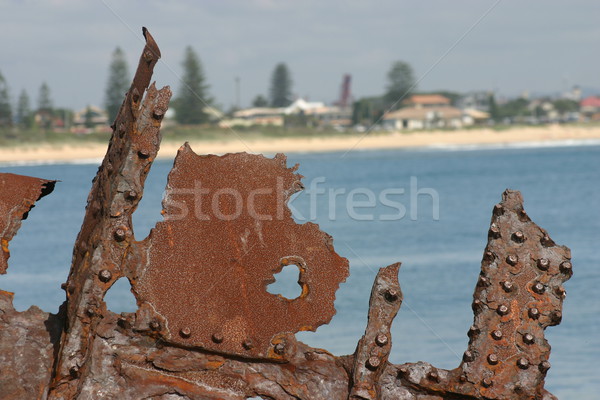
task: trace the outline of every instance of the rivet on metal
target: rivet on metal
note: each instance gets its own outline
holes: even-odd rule
[[[525,358],[519,358],[517,361],[517,366],[522,369],[527,369],[529,366],[529,361]]]
[[[501,204],[497,204],[494,206],[493,213],[496,215],[502,215],[504,213],[504,209]]]
[[[212,341],[218,344],[218,343],[222,343],[224,339],[223,335],[220,333],[214,333],[211,338],[212,338]]]
[[[375,340],[376,344],[381,347],[384,346],[388,343],[388,337],[387,335],[383,333],[380,333],[376,336]]]
[[[179,334],[180,332],[180,336],[184,338],[189,338],[191,335],[191,329],[188,327],[183,327],[185,328],[181,328]]]
[[[480,276],[478,281],[478,285],[484,287],[490,286],[489,285],[490,283],[489,279],[484,276]]]
[[[480,299],[475,299],[472,304],[472,307],[473,311],[477,313],[478,312],[483,308],[483,304]]]
[[[532,286],[532,290],[536,293],[539,294],[543,294],[545,290],[545,286],[542,283],[538,282]]]
[[[509,265],[514,266],[518,263],[518,257],[515,255],[510,255],[506,257],[506,261]]]
[[[466,362],[472,362],[475,358],[475,356],[473,352],[469,350],[468,350],[464,352],[463,357],[463,361]]]
[[[127,232],[126,228],[122,227],[118,227],[114,232],[114,237],[116,241],[121,242],[125,240],[126,238],[126,232]]]
[[[154,119],[159,121],[163,119],[164,115],[164,110],[160,109],[155,109],[152,114],[152,116]]]
[[[105,283],[111,280],[112,276],[112,273],[108,270],[104,269],[99,272],[98,276],[101,281]]]
[[[134,190],[129,190],[125,192],[125,197],[130,200],[133,200],[137,198],[138,196],[137,192]]]
[[[274,347],[274,352],[279,355],[283,355],[285,351],[285,345],[282,343],[277,343]]]
[[[540,363],[538,367],[539,369],[542,373],[546,373],[551,367],[551,365],[549,361],[545,360]]]
[[[564,299],[566,296],[566,291],[563,286],[558,286],[555,290],[557,295],[561,298]]]
[[[523,341],[524,343],[529,345],[534,343],[535,339],[533,335],[529,333],[527,333],[523,335]]]
[[[375,356],[370,356],[372,357],[369,357],[366,363],[366,366],[370,369],[376,369],[380,366],[381,362],[379,358]]]
[[[499,228],[494,224],[492,224],[489,231],[489,236],[495,239],[497,239],[501,236]]]
[[[528,312],[529,317],[533,319],[538,319],[540,314],[538,309],[534,307],[533,307],[529,309]]]
[[[95,314],[95,313],[94,309],[90,307],[86,309],[86,313],[89,317],[93,317]]]
[[[487,358],[488,363],[492,365],[496,365],[498,362],[498,358],[496,354],[489,354]]]
[[[253,340],[247,339],[243,341],[242,345],[246,350],[250,350],[255,347],[254,346],[254,345],[252,341]]]
[[[562,312],[558,311],[555,311],[550,314],[550,321],[551,325],[559,325],[562,319]]]
[[[495,257],[495,255],[494,253],[490,251],[486,251],[484,254],[484,260],[488,261],[492,261]]]
[[[572,266],[571,262],[567,261],[566,261],[562,263],[561,262],[559,269],[560,267],[560,271],[565,274],[571,274],[572,272]]]
[[[468,334],[469,337],[473,337],[480,333],[480,329],[476,325],[472,325],[469,329]]]
[[[139,158],[144,159],[148,159],[150,156],[149,152],[146,150],[142,150],[144,149],[140,150],[139,149],[138,154],[137,152]]]
[[[523,242],[525,238],[523,232],[519,231],[517,231],[513,233],[511,237],[514,242],[521,243]]]
[[[493,385],[493,381],[489,378],[487,377],[482,380],[482,386],[485,386],[483,387],[488,388],[492,386]]]
[[[550,264],[549,260],[545,258],[542,258],[537,261],[537,267],[541,270],[545,271],[549,269]]]
[[[398,292],[394,289],[388,289],[385,293],[384,295],[386,300],[389,302],[395,302],[398,298]]]
[[[433,370],[429,372],[427,376],[429,380],[436,382],[439,382],[440,380],[439,374],[434,370]]]
[[[159,331],[161,326],[159,322],[155,320],[154,320],[149,323],[150,330],[151,329],[153,331]]]
[[[491,335],[493,339],[498,340],[502,339],[503,335],[501,330],[496,330],[492,331]]]
[[[511,292],[514,288],[514,284],[508,281],[504,281],[501,283],[502,289],[506,292]]]
[[[502,316],[508,314],[509,310],[508,306],[504,305],[500,305],[497,309],[497,313]]]
[[[551,238],[546,234],[543,234],[545,235],[541,238],[540,243],[545,247],[551,247],[555,245],[555,244]]]

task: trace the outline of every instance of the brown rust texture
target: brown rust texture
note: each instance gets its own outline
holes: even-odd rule
[[[166,220],[159,223],[139,252],[147,255],[146,264],[140,267],[134,283],[134,290],[140,303],[147,303],[157,316],[148,322],[163,323],[162,337],[169,343],[251,358],[285,359],[294,340],[290,334],[302,330],[312,330],[329,321],[335,313],[334,303],[336,290],[348,275],[348,262],[334,251],[331,237],[318,229],[314,223],[296,224],[286,204],[290,196],[302,187],[300,175],[294,173],[295,168],[286,168],[284,155],[278,155],[272,159],[244,153],[237,154],[198,156],[186,144],[179,152],[168,180],[163,213]],[[296,266],[300,273],[301,295],[294,300],[266,292],[267,285],[275,281],[274,274],[280,272],[284,266]]]
[[[181,148],[169,177],[163,208],[164,218],[144,241],[135,240],[131,218],[143,193],[144,181],[160,144],[160,125],[172,94],[168,87],[158,90],[149,81],[161,51],[145,28],[146,42],[135,77],[115,123],[107,154],[94,180],[65,289],[67,298],[58,315],[47,314],[34,307],[21,314],[13,309],[11,292],[0,292],[0,399],[148,399],[241,400],[253,397],[282,400],[329,400],[554,399],[543,387],[551,348],[544,337],[544,329],[560,322],[565,291],[562,285],[572,274],[569,249],[557,244],[525,214],[520,193],[507,190],[494,210],[473,303],[474,323],[469,332],[470,342],[460,365],[452,370],[439,369],[425,362],[395,365],[387,361],[392,348],[391,325],[402,303],[397,263],[380,270],[372,287],[367,326],[354,354],[339,357],[296,341],[294,334],[327,323],[334,314],[335,291],[348,275],[348,262],[334,252],[332,238],[311,223],[295,224],[285,202],[302,187],[296,167],[288,168],[284,154],[271,159],[250,154],[197,155],[186,145]],[[1,272],[6,270],[7,245],[35,200],[51,191],[55,182],[0,174],[0,224],[3,250]],[[121,277],[128,278],[139,303],[137,312],[117,315],[107,310],[103,295]],[[294,300],[268,293],[266,287],[284,267],[299,269],[302,294]]]

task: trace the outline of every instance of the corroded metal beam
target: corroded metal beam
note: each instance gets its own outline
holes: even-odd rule
[[[396,365],[387,361],[392,349],[391,325],[403,301],[398,278],[399,262],[378,271],[371,294],[367,326],[354,354],[339,357],[296,341],[295,332],[316,329],[333,317],[335,292],[348,275],[348,262],[334,251],[333,239],[314,224],[295,224],[286,203],[292,194],[304,188],[295,167],[288,168],[284,154],[272,159],[243,153],[220,156],[195,154],[187,144],[182,147],[170,173],[163,205],[164,218],[144,241],[135,240],[131,218],[141,198],[145,179],[160,144],[159,128],[172,94],[167,86],[159,91],[149,83],[160,52],[147,30],[143,30],[147,41],[135,77],[115,123],[109,148],[93,184],[65,290],[68,298],[58,315],[47,314],[34,307],[22,314],[13,310],[11,293],[0,292],[0,357],[2,364],[0,399],[227,399],[240,400],[248,398],[326,400],[553,399],[543,388],[550,350],[543,330],[560,322],[565,291],[562,285],[572,274],[569,249],[558,245],[525,214],[520,192],[507,190],[494,210],[473,303],[474,322],[469,332],[470,342],[457,369],[443,370],[424,362]],[[7,244],[35,200],[53,189],[53,181],[0,176],[0,222],[3,251],[0,272],[6,271]],[[138,303],[137,312],[118,315],[108,311],[103,296],[121,276],[129,280]],[[268,293],[266,287],[283,268],[293,264],[299,269],[301,294],[296,300]]]

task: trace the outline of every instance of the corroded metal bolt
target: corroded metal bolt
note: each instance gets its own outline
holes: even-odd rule
[[[545,360],[540,363],[538,367],[539,369],[542,373],[546,373],[551,367],[551,365],[549,361]]]
[[[251,339],[247,339],[243,341],[242,345],[246,350],[250,350],[255,347]]]
[[[494,253],[490,251],[486,251],[484,254],[484,260],[488,261],[492,261],[495,257]]]
[[[478,285],[484,287],[486,287],[490,285],[490,283],[489,279],[484,276],[480,276],[478,281]]]
[[[223,342],[224,338],[222,334],[220,333],[214,333],[212,336],[212,341],[218,344]]]
[[[520,243],[524,242],[525,237],[522,231],[517,231],[513,233],[511,237],[514,242]]]
[[[138,196],[137,192],[134,190],[129,190],[124,193],[126,198],[130,200],[133,200],[137,198]]]
[[[529,309],[528,312],[529,317],[533,319],[538,319],[540,315],[540,313],[538,309],[534,307],[533,307]]]
[[[68,286],[66,282],[65,282],[61,284],[61,289],[65,291],[67,291],[67,288]]]
[[[488,388],[492,386],[493,385],[493,381],[489,378],[487,377],[482,380],[482,386],[485,386],[483,387]]]
[[[127,229],[124,227],[118,227],[114,232],[114,239],[119,242],[121,242],[125,240],[127,235]]]
[[[184,338],[189,338],[191,335],[191,329],[188,327],[184,327],[180,329],[180,336]]]
[[[387,335],[383,333],[379,333],[376,337],[375,340],[376,344],[381,347],[381,346],[385,346],[388,342],[388,337]]]
[[[559,268],[562,273],[565,274],[570,275],[572,272],[572,266],[571,262],[568,261],[564,261],[566,262],[561,263]]]
[[[532,290],[536,293],[539,294],[543,294],[545,290],[545,286],[542,283],[538,282],[532,286]]]
[[[372,357],[369,357],[366,363],[366,366],[370,369],[376,369],[380,366],[381,362],[379,358],[375,356],[370,356]]]
[[[510,255],[506,257],[506,261],[509,265],[514,266],[518,263],[518,257],[515,255]]]
[[[475,325],[473,325],[469,328],[468,335],[469,337],[473,337],[478,334],[480,333],[480,329]]]
[[[508,306],[504,305],[500,305],[497,309],[497,313],[502,316],[508,314],[509,310]]]
[[[146,150],[142,149],[138,151],[138,157],[142,159],[146,159],[150,157],[150,153]]]
[[[464,352],[463,357],[463,361],[466,362],[472,362],[475,358],[475,356],[473,352],[469,350],[468,350]]]
[[[562,320],[562,313],[559,311],[555,311],[550,314],[550,323],[553,327],[553,325],[559,325]]]
[[[277,343],[274,347],[274,352],[279,355],[283,355],[285,352],[285,344],[281,343]]]
[[[523,341],[524,343],[529,345],[534,343],[535,341],[535,339],[533,335],[529,333],[527,333],[523,335]]]
[[[550,235],[544,234],[544,236],[540,239],[540,243],[545,247],[550,247],[555,245],[555,244],[549,236]]]
[[[461,383],[465,383],[467,381],[467,377],[466,374],[461,374],[459,378],[459,382]]]
[[[160,323],[158,321],[154,320],[149,323],[150,330],[151,329],[153,331],[159,331],[161,327]]]
[[[508,281],[504,281],[501,283],[502,289],[506,292],[511,292],[514,288],[514,284]]]
[[[98,276],[101,281],[105,283],[111,280],[112,276],[112,273],[108,270],[104,269],[100,271],[99,272]]]
[[[70,375],[74,378],[77,378],[79,374],[79,368],[76,366],[72,366],[69,370]]]
[[[497,203],[494,207],[493,212],[495,215],[502,215],[504,212],[504,207],[502,205],[498,204]]]
[[[492,365],[496,365],[498,362],[498,358],[496,354],[489,354],[487,358],[488,363]]]
[[[479,299],[475,299],[472,304],[472,310],[476,313],[480,312],[483,307],[483,303]]]
[[[496,340],[498,340],[502,339],[503,336],[502,331],[498,330],[494,330],[491,334],[492,338]]]
[[[556,288],[556,294],[560,297],[564,299],[566,296],[566,290],[561,286],[560,286]]]
[[[517,366],[521,369],[527,369],[529,366],[529,361],[525,358],[519,358],[517,361]]]
[[[93,308],[90,307],[86,309],[86,315],[89,317],[93,317],[95,314],[95,312]]]
[[[154,119],[159,121],[163,119],[165,112],[164,110],[158,108],[153,111],[152,116]]]
[[[429,380],[433,381],[434,382],[439,382],[440,380],[439,374],[434,370],[433,370],[429,372],[427,376]]]
[[[501,234],[500,233],[500,229],[494,224],[492,224],[489,230],[489,236],[496,239],[500,238]]]
[[[389,302],[395,302],[398,298],[398,294],[397,290],[393,289],[388,289],[385,293],[384,295],[386,300]]]
[[[401,375],[406,375],[408,372],[408,368],[404,366],[400,368],[399,368],[398,373],[399,377]]]
[[[545,258],[542,258],[537,261],[537,267],[541,270],[545,271],[549,269],[550,264],[549,260]]]
[[[527,218],[528,216],[527,212],[523,209],[522,209],[519,211],[519,215],[524,218]]]

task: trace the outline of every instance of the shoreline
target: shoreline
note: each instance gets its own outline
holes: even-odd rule
[[[414,148],[450,148],[510,146],[529,144],[543,146],[563,143],[567,145],[571,143],[582,144],[600,142],[600,127],[546,126],[548,127],[521,127],[499,131],[488,129],[482,129],[447,131],[434,131],[405,133],[397,132],[383,134],[374,132],[363,136],[354,134],[346,136],[341,135],[317,137],[284,137],[280,138],[268,137],[244,139],[243,133],[239,134],[240,139],[227,141],[189,140],[190,145],[197,154],[221,154],[233,152],[244,152],[274,154],[279,152],[286,153],[311,152],[344,152],[366,150]],[[96,143],[84,144],[44,145],[33,147],[26,146],[7,148],[0,147],[0,165],[36,164],[70,162],[95,162],[103,158],[108,144]],[[182,143],[167,140],[162,143],[157,159],[173,159]]]

